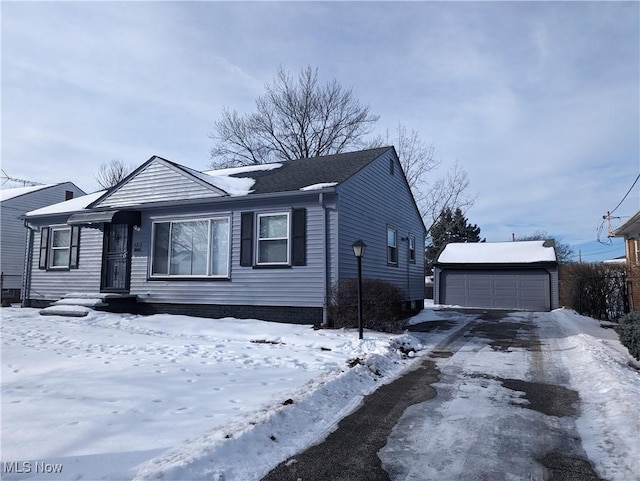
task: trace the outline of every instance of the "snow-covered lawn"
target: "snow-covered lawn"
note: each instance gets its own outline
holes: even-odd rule
[[[409,334],[397,336],[365,331],[365,340],[359,341],[354,330],[314,330],[309,327],[238,319],[211,320],[182,316],[157,315],[148,317],[92,312],[87,318],[43,317],[34,309],[2,308],[2,366],[2,480],[42,479],[42,471],[49,471],[46,479],[122,480],[191,479],[258,480],[277,464],[335,429],[338,420],[359,406],[363,396],[409,369],[456,328],[424,334],[419,339]],[[582,409],[577,424],[586,451],[596,467],[618,481],[637,471],[634,459],[638,456],[640,375],[626,365],[629,359],[613,331],[599,328],[597,322],[564,309],[535,315],[541,332],[562,326],[551,352],[569,369],[571,387],[581,393]],[[413,322],[446,319],[461,324],[470,316],[426,308]],[[490,358],[475,357],[474,362],[483,363],[487,372],[504,368]],[[500,413],[500,406],[482,405],[482,417]],[[419,351],[417,356],[402,354],[411,347]],[[456,430],[454,422],[438,428]],[[526,368],[513,366],[514,374]]]
[[[171,315],[140,316],[92,312],[86,318],[41,316],[36,309],[2,308],[2,480],[37,478],[37,469],[63,467],[59,479],[146,479],[161,476],[184,479],[224,472],[224,480],[256,480],[273,466],[333,428],[338,419],[354,409],[364,395],[397,375],[413,361],[397,349],[404,344],[419,346],[413,337],[366,332],[364,341],[357,340],[357,331],[317,330],[305,326],[236,319],[215,320]],[[350,359],[363,358],[365,365],[349,366]]]

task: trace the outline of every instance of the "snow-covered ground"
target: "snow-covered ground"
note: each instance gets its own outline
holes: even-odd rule
[[[37,470],[44,462],[52,469],[61,464],[61,479],[149,479],[162,475],[166,478],[193,479],[220,471],[226,480],[255,480],[276,464],[332,428],[340,417],[355,409],[364,394],[396,376],[413,361],[397,349],[403,344],[418,344],[413,337],[367,332],[363,341],[357,340],[357,331],[315,330],[307,326],[234,319],[215,320],[171,315],[140,316],[92,312],[86,318],[40,316],[37,309],[2,308],[2,442],[3,480],[38,478]],[[350,360],[360,358],[366,363],[349,368]]]
[[[43,317],[34,309],[2,308],[2,366],[2,480],[41,479],[73,479],[95,480],[206,479],[243,480],[261,479],[272,467],[331,432],[342,417],[357,408],[364,395],[405,372],[453,331],[439,331],[417,338],[408,334],[397,336],[365,331],[365,340],[359,341],[354,330],[314,330],[309,327],[238,319],[217,320],[168,315],[142,316],[93,312],[86,318]],[[629,475],[639,476],[633,460],[638,458],[640,375],[626,364],[629,358],[611,330],[600,329],[597,322],[564,309],[536,316],[541,330],[561,322],[564,330],[558,345],[564,363],[571,367],[571,386],[580,392],[583,408],[577,423],[586,451],[599,470],[614,480],[630,480]],[[451,319],[462,324],[465,317],[427,308],[411,322]],[[498,415],[500,407],[482,404],[483,416]],[[418,350],[417,356],[403,354],[409,347]]]

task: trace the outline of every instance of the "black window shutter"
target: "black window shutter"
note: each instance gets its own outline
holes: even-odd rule
[[[71,231],[70,257],[70,269],[77,269],[79,264],[79,254],[80,232],[80,226],[72,226]]]
[[[240,265],[244,267],[251,267],[253,264],[253,231],[254,217],[253,212],[241,212],[241,234],[240,257]]]
[[[49,227],[42,227],[41,229],[40,246],[39,269],[46,269],[47,267],[48,240],[49,236]]]
[[[293,224],[292,228],[293,232],[293,266],[302,266],[306,265],[306,208],[293,209]]]

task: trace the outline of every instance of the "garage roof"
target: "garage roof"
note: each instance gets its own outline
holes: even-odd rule
[[[547,262],[556,262],[555,249],[551,241],[534,241],[498,242],[492,243],[449,243],[440,254],[437,260],[436,264],[523,264]]]

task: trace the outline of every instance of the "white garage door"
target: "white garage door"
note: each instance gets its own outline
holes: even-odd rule
[[[440,303],[444,304],[470,307],[516,309],[536,311],[550,311],[550,286],[549,273],[541,268],[531,270],[509,270],[499,271],[477,270],[446,270],[441,273],[440,282]]]

